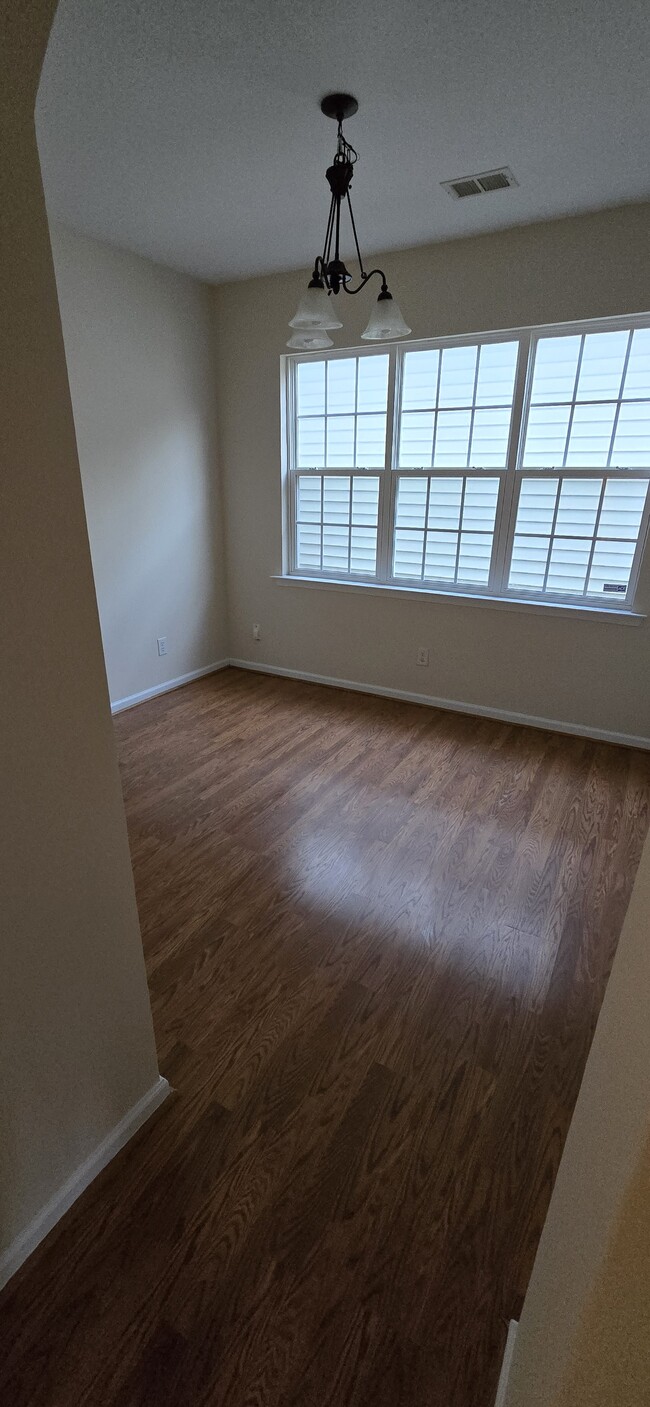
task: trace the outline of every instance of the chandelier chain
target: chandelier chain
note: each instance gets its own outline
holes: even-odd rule
[[[342,121],[340,120],[338,124],[338,137],[337,152],[334,159],[337,163],[348,161],[350,165],[354,165],[358,159],[358,153],[345,137],[342,128]]]

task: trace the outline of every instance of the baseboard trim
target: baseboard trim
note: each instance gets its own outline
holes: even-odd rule
[[[111,713],[116,714],[159,695],[167,693],[197,679],[226,668],[230,664],[230,660],[226,658],[162,683],[140,692],[115,701],[111,703]]]
[[[291,678],[338,688],[396,699],[449,711],[490,718],[500,721],[564,733],[646,750],[650,750],[650,739],[563,721],[528,715],[498,708],[353,681],[247,660],[231,658],[229,662],[231,666],[257,672]]]
[[[0,1257],[0,1289],[8,1282],[84,1191],[149,1118],[171,1092],[167,1079],[160,1077],[144,1096],[140,1099],[46,1204]]]
[[[594,728],[590,726],[445,698],[349,680],[238,658],[226,658],[112,703],[111,712],[116,714],[157,696],[173,691],[192,681],[231,666],[255,672],[300,680],[337,688],[391,698],[469,715],[491,718],[500,721],[578,736],[644,750],[650,750],[650,738]]]
[[[506,1343],[504,1353],[495,1402],[495,1407],[505,1407],[507,1399],[507,1390],[509,1377],[514,1353],[516,1337],[519,1325],[518,1321],[510,1320],[508,1328]]]

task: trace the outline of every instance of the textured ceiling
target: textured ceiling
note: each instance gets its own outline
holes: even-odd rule
[[[650,197],[648,71],[650,52],[650,7],[645,0],[488,0],[375,0],[334,0],[328,5],[304,0],[61,0],[45,64],[37,109],[37,128],[50,215],[73,227],[207,279],[216,281],[307,265],[321,245],[328,203],[324,171],[334,151],[335,128],[317,109],[322,93],[341,88],[356,93],[361,109],[345,130],[361,154],[352,189],[362,248],[369,251],[429,242]],[[517,189],[455,202],[439,186],[440,181],[507,163],[521,183]]]

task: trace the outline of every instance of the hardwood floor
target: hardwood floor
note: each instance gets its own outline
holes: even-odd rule
[[[492,1407],[508,1319],[518,1317],[648,822],[650,756],[602,744],[229,669],[122,715],[115,720],[161,1069],[177,1092],[90,1189],[8,1287],[0,1303],[0,1395],[8,1407],[217,1407]]]

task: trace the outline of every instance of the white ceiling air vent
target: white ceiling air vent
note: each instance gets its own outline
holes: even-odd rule
[[[474,195],[480,195],[517,186],[518,183],[510,168],[504,167],[499,169],[449,181],[440,182],[444,189],[455,199],[459,199]]]

